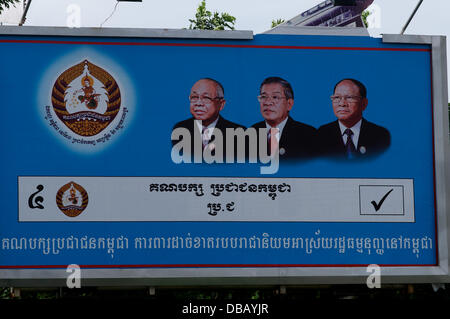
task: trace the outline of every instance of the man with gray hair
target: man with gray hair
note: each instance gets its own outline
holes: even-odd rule
[[[234,123],[223,118],[220,114],[226,103],[223,86],[216,80],[209,78],[202,78],[194,84],[189,95],[191,118],[185,120],[177,123],[173,128],[172,139],[173,146],[183,141],[173,135],[176,129],[184,128],[189,131],[190,142],[184,141],[181,146],[184,159],[190,157],[197,150],[201,150],[199,155],[201,158],[206,148],[208,153],[213,155],[217,152],[219,152],[218,158],[216,158],[217,162],[224,162],[226,145],[226,128],[234,129],[241,128],[245,130],[244,126]],[[195,146],[201,144],[201,149]]]

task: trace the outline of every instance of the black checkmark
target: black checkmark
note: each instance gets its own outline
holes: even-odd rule
[[[383,203],[387,197],[393,190],[392,188],[388,193],[386,193],[383,197],[379,202],[379,203],[374,202],[376,201],[371,201],[371,203],[374,207],[376,212],[377,211],[381,208],[381,207]]]

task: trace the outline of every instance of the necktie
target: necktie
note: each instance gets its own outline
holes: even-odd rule
[[[208,134],[207,135],[208,131],[208,128],[203,126],[202,129],[202,147],[204,150],[207,145],[208,145],[209,141]]]
[[[279,144],[278,140],[276,136],[278,134],[279,130],[278,128],[270,128],[270,130],[268,130],[267,143],[268,141],[268,150],[271,157],[278,149],[279,145]]]
[[[352,139],[353,132],[348,127],[344,132],[345,135],[347,135],[347,140],[345,145],[347,158],[354,158],[357,152],[356,153],[356,149]]]

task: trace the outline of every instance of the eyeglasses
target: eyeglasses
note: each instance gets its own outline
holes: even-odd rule
[[[213,100],[220,100],[224,98],[222,97],[215,97],[213,98],[206,96],[191,95],[190,97],[189,95],[189,99],[191,103],[196,103],[201,100],[204,103],[212,103]]]
[[[278,103],[283,99],[289,99],[286,97],[284,97],[280,95],[271,95],[273,96],[265,95],[260,95],[257,97],[259,102],[263,102],[263,103],[269,100],[270,98],[274,103]]]
[[[332,95],[330,98],[333,103],[338,103],[342,101],[340,100],[346,100],[347,102],[354,103],[358,102],[362,97],[360,96],[342,96]]]

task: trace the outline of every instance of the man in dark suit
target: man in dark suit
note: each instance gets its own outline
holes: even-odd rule
[[[390,134],[388,130],[380,126],[370,122],[363,118],[363,112],[366,108],[368,104],[367,93],[367,89],[360,81],[353,79],[343,79],[337,83],[334,89],[334,94],[331,96],[333,111],[338,120],[321,126],[318,131],[318,136],[319,150],[322,156],[333,157],[344,159],[363,158],[377,155],[385,151],[390,145]]]
[[[278,77],[269,77],[262,82],[258,99],[260,103],[260,110],[264,120],[253,125],[252,127],[258,130],[258,141],[263,137],[259,135],[263,133],[267,136],[268,154],[273,156],[274,152],[278,152],[280,160],[289,160],[308,159],[313,157],[316,152],[316,129],[311,126],[305,124],[294,120],[289,114],[294,104],[294,93],[290,83],[283,79]]]
[[[226,129],[234,129],[241,128],[245,131],[245,127],[227,120],[218,114],[223,110],[225,105],[224,90],[222,85],[216,80],[209,78],[204,78],[197,81],[193,86],[189,95],[190,105],[190,111],[193,117],[177,123],[173,128],[172,139],[172,145],[175,146],[182,141],[182,153],[186,163],[188,158],[196,162],[202,162],[204,154],[208,154],[210,158],[219,163],[225,162],[227,141],[226,138]],[[179,136],[174,135],[177,129],[184,129],[187,134]],[[189,135],[189,141],[184,141],[182,137],[186,138]],[[177,132],[184,132],[179,130]]]

